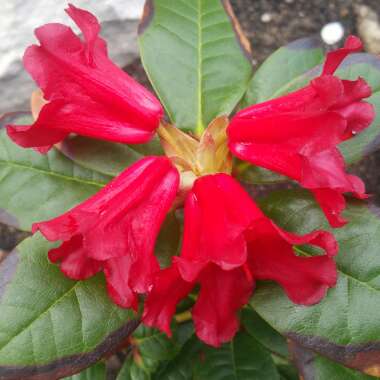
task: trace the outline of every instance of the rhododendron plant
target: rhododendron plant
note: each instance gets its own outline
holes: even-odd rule
[[[79,37],[65,24],[46,24],[35,29],[39,44],[26,48],[23,64],[36,83],[30,116],[7,115],[2,132],[0,200],[3,220],[31,233],[0,265],[0,379],[57,379],[79,372],[116,352],[124,352],[119,378],[276,379],[298,370],[305,380],[316,371],[330,371],[329,379],[344,371],[353,376],[374,375],[378,367],[379,328],[375,321],[380,311],[378,236],[379,214],[366,193],[364,182],[349,169],[351,151],[361,158],[379,143],[378,123],[380,58],[358,52],[363,48],[360,39],[349,35],[343,47],[324,54],[317,40],[306,38],[279,49],[252,75],[249,45],[227,0],[192,1],[147,0],[139,29],[139,44],[143,63],[156,95],[110,61],[105,40],[100,37],[101,25],[93,14],[69,4],[66,11],[82,32]],[[255,191],[262,175],[279,182],[276,190]],[[103,363],[88,369],[105,378]],[[281,189],[286,178],[290,179],[288,191]],[[305,354],[313,371],[305,371]],[[267,75],[278,70],[281,75]]]

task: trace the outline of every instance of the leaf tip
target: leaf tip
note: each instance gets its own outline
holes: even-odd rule
[[[153,18],[154,14],[154,4],[153,0],[146,0],[144,5],[142,17],[141,18],[138,27],[138,36],[141,36],[145,31],[150,24]]]

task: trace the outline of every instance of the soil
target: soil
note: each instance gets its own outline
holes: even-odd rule
[[[355,10],[358,5],[367,5],[380,16],[380,0],[231,0],[232,5],[245,33],[251,42],[254,58],[253,63],[256,68],[271,52],[279,47],[296,39],[314,34],[319,34],[322,27],[327,23],[334,21],[339,21],[343,24],[346,34],[357,34],[357,15]],[[380,151],[373,154],[354,167],[353,171],[362,177],[366,183],[368,192],[372,194],[375,201],[380,205]],[[22,236],[0,225],[0,262],[1,260],[1,250],[11,250]],[[125,69],[148,87],[149,83],[138,59]]]

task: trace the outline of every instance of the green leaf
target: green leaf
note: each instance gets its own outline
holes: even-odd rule
[[[374,377],[364,374],[360,372],[340,365],[328,359],[321,356],[317,356],[314,362],[314,367],[315,373],[313,378],[310,378],[310,380],[323,380],[327,379],[332,380],[342,380],[340,379],[349,380],[373,380],[379,376]],[[308,380],[308,378],[303,379]]]
[[[277,369],[280,375],[280,379],[283,380],[299,380],[299,375],[297,370],[293,365],[287,364],[279,364],[281,365],[277,365]]]
[[[138,350],[141,356],[145,358],[150,358],[154,360],[160,361],[165,360],[169,360],[177,354],[180,348],[176,343],[175,337],[174,339],[168,338],[165,333],[149,327],[142,325],[140,325],[138,329],[134,332],[133,337],[133,344]]]
[[[148,372],[146,371],[138,365],[137,365],[132,356],[131,356],[126,359],[118,375],[116,380],[150,380],[152,379],[152,375]]]
[[[104,363],[98,363],[77,374],[69,377],[67,377],[63,380],[106,380],[106,367]]]
[[[68,138],[60,144],[60,151],[66,156],[83,167],[112,177],[118,175],[129,166],[137,161],[147,155],[162,155],[163,153],[158,138],[154,138],[151,142],[145,144],[127,145],[98,140],[80,136],[74,136]]]
[[[278,49],[266,59],[254,75],[250,83],[244,99],[244,106],[247,106],[265,101],[289,92],[289,88],[293,88],[293,84],[299,80],[298,77],[303,77],[306,72],[322,62],[324,57],[324,53],[320,39],[315,37],[311,37],[297,40]]]
[[[353,201],[348,203],[345,216],[350,222],[342,228],[333,230],[341,249],[336,259],[339,271],[338,283],[335,288],[329,290],[326,297],[318,304],[310,307],[299,306],[290,302],[278,285],[268,283],[259,286],[251,303],[255,310],[276,330],[304,346],[343,364],[363,371],[377,364],[380,353],[380,326],[377,319],[380,314],[380,214],[379,209],[358,201]],[[329,229],[321,210],[308,193],[293,191],[274,192],[262,202],[263,211],[281,226],[287,230],[302,234],[317,229]]]
[[[194,380],[194,370],[195,364],[200,358],[200,352],[203,345],[194,334],[184,345],[179,354],[170,361],[162,364],[158,371],[154,374],[153,379],[155,380],[159,380],[163,379],[168,380]]]
[[[245,328],[248,334],[252,336],[259,342],[267,349],[273,353],[280,356],[284,358],[288,358],[288,353],[287,344],[285,338],[281,335],[275,330],[265,321],[252,309],[252,308],[248,307],[243,309],[241,317],[241,321]]]
[[[119,308],[111,302],[106,292],[103,277],[99,275],[85,281],[73,281],[65,278],[57,266],[50,263],[47,258],[47,252],[53,245],[47,242],[39,234],[26,240],[17,248],[18,262],[16,270],[10,277],[0,293],[0,379],[25,379],[41,373],[41,379],[50,379],[64,377],[78,372],[96,362],[111,351],[115,350],[131,333],[138,325],[132,311]]]
[[[270,354],[250,335],[242,333],[238,333],[232,341],[217,349],[209,347],[205,347],[202,351],[201,359],[197,365],[195,378],[199,380],[218,380],[222,379],[235,380],[261,380],[265,379],[276,380],[280,378]]]
[[[248,183],[248,184],[267,185],[286,182],[290,179],[286,177],[264,168],[252,165],[249,162],[239,163],[240,170],[238,166],[237,174],[237,178],[241,181]]]
[[[169,338],[166,334],[155,329],[142,325],[135,331],[131,339],[133,345],[133,349],[137,354],[138,360],[134,360],[135,364],[145,372],[150,375],[156,371],[162,362],[167,362],[173,359],[180,352],[182,347],[190,338],[193,334],[193,328],[191,323],[185,323],[178,325],[174,323],[171,325],[173,336]]]
[[[195,130],[200,134],[214,117],[224,114],[230,114],[245,92],[252,70],[246,40],[233,14],[228,0],[180,0],[176,1],[166,0],[147,0],[144,15],[139,28],[139,41],[142,60],[147,73],[171,120],[180,128]]]
[[[371,380],[375,378],[373,377],[340,365],[307,349],[292,342],[291,341],[290,347],[292,352],[292,356],[299,370],[301,375],[304,380],[347,380]]]
[[[181,237],[181,225],[174,212],[170,212],[172,213],[167,214],[166,218],[162,226],[158,237],[156,242],[155,249],[155,253],[160,263],[161,267],[167,267],[170,265],[172,257],[177,254]]]
[[[0,208],[4,210],[8,218],[13,220],[13,225],[24,230],[30,230],[32,223],[52,218],[66,211],[84,200],[101,189],[111,178],[95,171],[83,168],[65,157],[55,149],[51,150],[47,155],[41,155],[30,149],[20,148],[9,139],[4,130],[0,130]]]

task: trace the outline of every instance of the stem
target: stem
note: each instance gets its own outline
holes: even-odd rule
[[[174,317],[177,323],[183,323],[188,321],[192,319],[192,316],[190,311],[188,310],[186,311],[185,311],[176,315]]]

